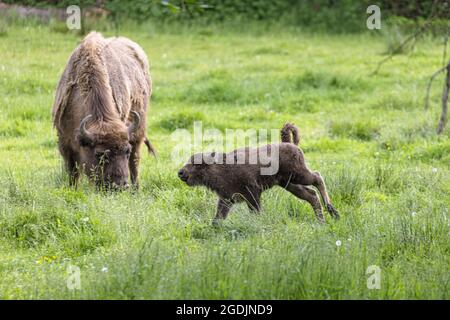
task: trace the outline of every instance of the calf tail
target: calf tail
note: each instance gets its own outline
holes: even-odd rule
[[[290,123],[286,123],[281,130],[281,141],[283,142],[292,143],[298,146],[299,142],[299,134],[298,129],[295,125]],[[292,134],[292,138],[291,140],[291,136]]]
[[[152,144],[150,142],[148,138],[146,137],[145,136],[144,142],[147,147],[149,153],[150,153],[154,156],[156,157],[156,151]]]

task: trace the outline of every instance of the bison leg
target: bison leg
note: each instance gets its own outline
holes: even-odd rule
[[[249,210],[255,213],[259,213],[261,209],[259,200],[247,199],[246,202]]]
[[[136,142],[136,143],[132,145],[132,149],[129,160],[129,166],[132,185],[136,188],[140,187],[139,186],[138,176],[139,172],[140,152],[140,150],[141,142]]]
[[[77,166],[77,164],[74,153],[68,148],[60,144],[59,146],[60,152],[64,160],[66,170],[69,176],[69,184],[72,186],[76,186],[78,181],[79,175],[79,170]]]
[[[298,183],[304,185],[312,185],[318,189],[323,200],[326,206],[327,210],[333,218],[338,219],[340,217],[337,211],[331,203],[327,190],[326,186],[322,177],[319,172],[312,172],[306,169],[305,169],[300,176]]]
[[[230,210],[232,206],[232,202],[230,201],[225,200],[221,198],[218,201],[217,209],[215,219],[214,217],[213,224],[214,226],[218,226],[220,223],[220,221],[226,219]]]
[[[300,199],[307,201],[313,208],[317,218],[319,222],[324,223],[325,221],[323,216],[322,207],[318,196],[316,192],[316,191],[304,186],[290,183],[284,188],[293,194]]]
[[[253,192],[249,190],[247,195],[245,195],[245,200],[250,211],[254,212],[255,213],[259,213],[261,208],[260,201],[261,192],[254,190]]]
[[[71,158],[67,161],[66,165],[69,176],[69,182],[71,186],[75,186],[76,187],[78,182],[79,176],[79,169],[76,162],[73,158]]]

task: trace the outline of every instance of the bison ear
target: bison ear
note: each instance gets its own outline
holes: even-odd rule
[[[226,160],[226,154],[224,153],[218,152],[220,153],[216,153],[214,157],[215,161],[215,164],[225,164]]]
[[[214,164],[215,162],[215,152],[210,152],[212,153],[204,153],[202,154],[203,158],[202,164],[209,165]]]
[[[204,156],[204,163],[209,165],[214,164],[223,164],[224,162],[224,154],[222,153],[210,152],[212,153],[205,153]]]

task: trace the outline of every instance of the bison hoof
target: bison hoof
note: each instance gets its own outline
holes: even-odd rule
[[[337,220],[339,220],[340,216],[338,212],[334,207],[332,204],[327,204],[326,207],[327,207],[327,211],[331,214],[331,216]]]
[[[217,218],[213,219],[212,224],[213,227],[220,227],[221,225],[222,220],[220,219],[215,219]]]

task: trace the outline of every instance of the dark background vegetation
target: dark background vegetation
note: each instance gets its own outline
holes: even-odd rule
[[[434,16],[438,19],[445,19],[449,18],[448,1],[442,0],[402,0],[398,1],[386,0],[314,0],[310,1],[302,0],[254,0],[250,1],[234,0],[140,0],[131,1],[113,0],[108,1],[94,0],[24,0],[20,1],[10,0],[3,0],[4,3],[40,7],[58,7],[62,8],[75,4],[85,7],[96,6],[105,9],[110,13],[109,17],[116,22],[123,19],[131,19],[139,22],[143,22],[150,19],[175,20],[187,22],[200,21],[205,22],[235,20],[255,20],[283,22],[290,25],[312,27],[318,30],[324,29],[337,32],[350,32],[359,31],[367,18],[366,8],[373,3],[381,7],[383,18],[395,18],[406,24],[420,23],[430,16],[433,6],[437,8]]]

